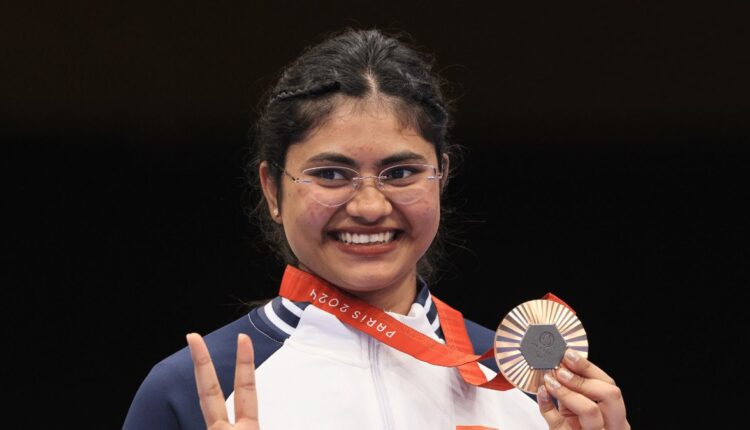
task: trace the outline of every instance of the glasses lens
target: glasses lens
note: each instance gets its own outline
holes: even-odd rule
[[[353,185],[353,178],[359,174],[354,170],[342,167],[319,167],[303,170],[304,178],[309,181],[309,189],[314,200],[323,205],[331,207],[340,205],[351,199],[356,191]]]
[[[389,167],[381,173],[381,178],[383,185],[383,190],[388,196],[393,201],[400,204],[408,204],[413,203],[419,200],[433,188],[435,183],[438,178],[436,169],[432,166],[419,164],[406,164]]]

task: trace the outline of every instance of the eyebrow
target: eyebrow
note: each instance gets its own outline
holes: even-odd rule
[[[321,161],[338,163],[353,167],[358,166],[355,160],[342,154],[334,152],[323,152],[308,159],[309,162],[321,162]],[[410,151],[403,151],[389,156],[381,160],[377,165],[382,166],[405,161],[415,161],[426,162],[425,157],[417,153]]]
[[[379,164],[382,166],[405,161],[417,161],[426,162],[425,157],[417,153],[410,151],[404,151],[392,155],[381,160]]]
[[[356,167],[356,162],[351,158],[339,153],[331,152],[323,152],[312,157],[307,160],[310,162],[319,162],[323,161],[344,164],[352,167]]]

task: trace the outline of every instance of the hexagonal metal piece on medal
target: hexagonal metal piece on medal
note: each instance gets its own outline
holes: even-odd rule
[[[525,302],[513,309],[507,314],[498,327],[495,338],[495,359],[500,371],[510,383],[525,392],[535,395],[543,380],[544,374],[558,368],[567,348],[573,349],[584,357],[588,357],[588,342],[585,330],[574,312],[558,302],[543,299]]]

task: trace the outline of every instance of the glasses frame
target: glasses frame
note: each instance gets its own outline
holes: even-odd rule
[[[378,175],[360,176],[359,172],[353,168],[341,166],[322,166],[305,169],[301,172],[304,173],[311,170],[330,169],[341,169],[349,171],[356,175],[350,179],[353,190],[352,194],[349,198],[342,202],[334,205],[328,205],[315,199],[316,202],[327,207],[336,207],[341,206],[349,202],[355,196],[357,191],[361,188],[361,184],[367,179],[375,179],[376,187],[387,196],[388,190],[385,188],[387,184],[382,181],[387,177],[382,174],[391,169],[409,166],[420,166],[429,168],[433,170],[433,174],[425,178],[428,181],[442,180],[443,176],[443,172],[439,171],[434,165],[421,163],[403,163],[384,168]],[[313,184],[313,180],[296,177],[291,174],[284,168],[275,163],[271,163],[295,183],[305,185]],[[400,203],[404,205],[409,203]]]

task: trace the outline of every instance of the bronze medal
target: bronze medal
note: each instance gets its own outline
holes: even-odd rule
[[[538,387],[543,384],[544,374],[558,368],[567,348],[573,349],[584,357],[588,357],[588,343],[586,333],[581,323],[573,311],[558,302],[543,299],[525,302],[510,311],[501,322],[496,332],[495,343],[495,359],[500,371],[510,383],[527,393],[536,394]]]

